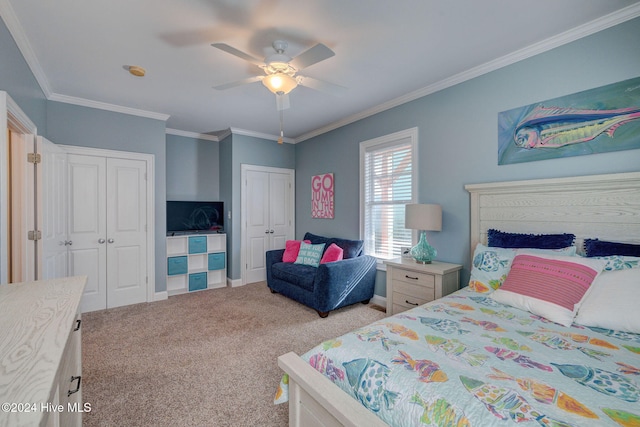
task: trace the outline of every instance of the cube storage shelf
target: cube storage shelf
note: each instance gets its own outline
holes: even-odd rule
[[[167,237],[167,291],[169,296],[200,290],[226,287],[226,234],[189,234],[185,235]]]

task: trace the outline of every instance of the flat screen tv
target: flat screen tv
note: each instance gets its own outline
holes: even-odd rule
[[[167,201],[167,234],[203,233],[222,232],[224,229],[224,203],[221,201]]]

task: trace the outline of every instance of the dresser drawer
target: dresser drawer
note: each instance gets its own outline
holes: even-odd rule
[[[434,288],[435,286],[435,279],[434,275],[420,272],[417,272],[394,268],[392,275],[392,279],[396,282],[402,282]]]

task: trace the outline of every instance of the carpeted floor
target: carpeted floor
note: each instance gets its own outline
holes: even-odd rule
[[[171,297],[167,300],[83,314],[83,401],[91,404],[92,411],[83,415],[84,426],[287,426],[287,405],[273,405],[273,398],[282,373],[277,365],[277,357],[289,351],[301,354],[321,342],[385,317],[386,313],[359,303],[333,312],[325,319],[321,319],[315,311],[277,294],[271,294],[264,281],[242,287],[217,289]]]

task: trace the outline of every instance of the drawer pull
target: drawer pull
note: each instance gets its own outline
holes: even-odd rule
[[[410,302],[407,300],[405,300],[405,304],[406,303],[410,305],[418,306],[419,305],[418,303],[414,303]]]
[[[416,280],[420,279],[418,277],[414,277],[406,275],[405,274],[405,278],[412,279],[412,280]]]
[[[68,390],[68,394],[67,395],[68,397],[77,392],[80,390],[81,380],[81,376],[72,376],[70,381],[72,384],[72,382],[77,380],[77,386],[75,390]]]
[[[74,331],[78,331],[80,329],[81,325],[81,319],[77,319],[76,322],[77,322],[76,327],[76,328],[72,330]]]

